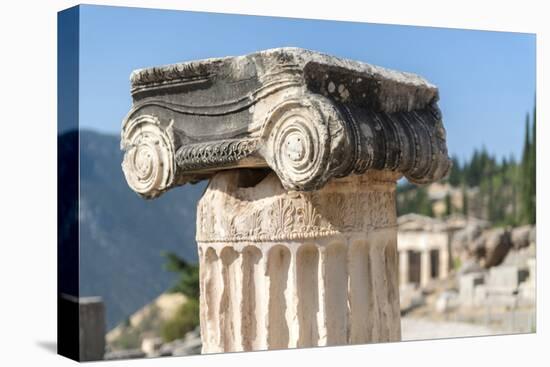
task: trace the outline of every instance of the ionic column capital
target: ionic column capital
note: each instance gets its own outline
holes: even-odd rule
[[[240,57],[204,60],[138,70],[131,76],[133,106],[123,122],[121,146],[125,153],[123,168],[129,187],[146,198],[153,198],[176,186],[209,178],[217,172],[231,168],[269,168],[277,174],[284,188],[299,191],[319,190],[333,178],[365,173],[370,170],[387,170],[405,176],[412,182],[425,183],[442,178],[451,167],[447,153],[445,132],[437,105],[438,89],[418,76],[295,48],[281,48],[258,52]]]
[[[251,350],[400,340],[400,327],[395,190],[396,181],[403,176],[413,183],[428,183],[446,176],[450,166],[441,114],[437,105],[438,89],[421,77],[297,48],[281,48],[256,52],[245,56],[203,60],[138,70],[131,75],[133,105],[123,122],[121,146],[125,152],[123,168],[129,187],[145,198],[154,198],[179,185],[210,179],[209,185],[198,205],[196,236],[199,248],[201,299],[201,334],[204,352]],[[422,254],[423,263],[429,262],[429,256]]]

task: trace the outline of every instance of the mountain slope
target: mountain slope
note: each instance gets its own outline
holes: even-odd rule
[[[119,148],[119,137],[88,131],[80,131],[80,140],[80,296],[102,296],[105,303],[107,316],[107,328],[110,329],[163,292],[173,284],[175,276],[163,269],[164,259],[160,253],[164,251],[174,252],[188,261],[197,262],[197,253],[195,238],[195,226],[196,204],[207,184],[187,185],[180,189],[172,190],[156,200],[147,201],[139,197],[127,186],[121,169],[122,153]],[[70,138],[70,133],[59,138]]]

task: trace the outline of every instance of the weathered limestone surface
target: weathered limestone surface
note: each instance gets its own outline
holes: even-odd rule
[[[277,176],[272,173],[251,178],[249,172],[236,170],[214,175],[198,206],[197,231],[201,271],[201,299],[203,352],[255,350],[400,340],[400,317],[398,290],[395,203],[395,175],[384,171],[332,180],[322,189],[311,193],[289,191],[283,188]]]
[[[485,275],[481,272],[475,272],[471,273],[468,273],[460,276],[459,281],[459,295],[461,304],[471,306],[476,304],[476,290],[486,283]]]
[[[122,167],[129,186],[144,198],[154,198],[179,185],[210,178],[209,186],[198,204],[197,235],[200,263],[201,311],[201,335],[204,353],[227,351],[255,350],[400,340],[400,328],[395,191],[396,181],[403,176],[416,183],[428,183],[444,177],[450,168],[436,87],[417,76],[296,48],[283,48],[263,51],[244,56],[202,60],[135,71],[131,76],[133,105],[122,125],[121,147],[125,152]]]
[[[437,88],[418,76],[296,48],[281,48],[258,52],[245,56],[203,60],[135,71],[131,76],[133,106],[123,123],[121,146],[126,152],[123,164],[124,173],[131,188],[146,198],[153,198],[175,186],[208,178],[218,171],[239,167],[269,167],[276,172],[285,188],[306,191],[320,189],[330,178],[364,173],[370,169],[398,171],[414,182],[425,183],[442,178],[450,168],[440,111],[437,106],[438,94]]]

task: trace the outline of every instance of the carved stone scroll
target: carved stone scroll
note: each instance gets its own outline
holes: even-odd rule
[[[301,49],[283,48],[263,51],[240,57],[205,60],[140,70],[131,74],[133,106],[123,123],[121,147],[126,152],[124,169],[129,186],[145,198],[153,198],[176,186],[212,177],[216,172],[234,168],[272,168],[286,189],[309,191],[321,189],[331,178],[363,173],[369,170],[391,170],[399,173],[416,183],[427,183],[444,177],[451,166],[447,154],[445,132],[437,105],[438,89],[416,75],[394,71]]]

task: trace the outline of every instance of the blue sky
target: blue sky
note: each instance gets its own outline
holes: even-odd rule
[[[244,54],[263,49],[286,46],[302,47],[403,71],[417,73],[439,87],[441,108],[447,133],[449,151],[463,159],[469,157],[474,149],[485,145],[488,151],[499,156],[520,155],[524,137],[525,115],[532,112],[535,96],[535,35],[503,32],[474,31],[451,29],[267,17],[97,6],[82,6],[80,16],[80,127],[118,134],[122,120],[130,108],[129,76],[132,69],[204,58]]]

